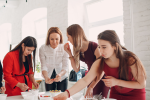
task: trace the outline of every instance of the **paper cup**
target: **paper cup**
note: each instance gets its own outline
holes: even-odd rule
[[[33,90],[29,90],[29,92],[35,95],[34,100],[38,100],[38,96],[39,90],[35,89],[31,89]]]
[[[6,100],[7,94],[0,94],[0,100]]]
[[[35,100],[34,97],[35,99],[35,95],[33,94],[27,94],[23,96],[24,99],[29,100]]]

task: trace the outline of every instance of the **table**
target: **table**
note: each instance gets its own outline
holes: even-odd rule
[[[24,99],[23,99],[22,95],[17,95],[19,96],[10,96],[5,99],[7,100],[26,100]],[[49,93],[51,92],[39,92],[39,94]],[[73,100],[69,98],[68,98],[67,100]]]

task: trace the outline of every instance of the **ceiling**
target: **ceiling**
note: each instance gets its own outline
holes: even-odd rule
[[[0,9],[5,7],[12,8],[13,8],[18,6],[20,0],[4,0],[0,0]],[[5,2],[7,1],[7,3]]]

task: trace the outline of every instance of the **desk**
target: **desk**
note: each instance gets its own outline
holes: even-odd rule
[[[24,98],[20,95],[16,96],[10,96],[5,99],[8,100],[24,100],[26,99],[22,99]],[[51,92],[39,92],[39,94],[49,93]],[[69,98],[68,98],[67,100],[73,100]]]

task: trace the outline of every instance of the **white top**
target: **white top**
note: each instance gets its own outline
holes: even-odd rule
[[[59,74],[60,73],[62,69],[66,70],[66,74],[61,77],[61,81],[65,79],[67,76],[68,78],[68,76],[67,72],[68,74],[69,64],[69,57],[68,53],[64,50],[64,46],[63,44],[59,44],[54,50],[50,45],[45,45],[45,44],[41,46],[39,50],[39,54],[41,65],[41,70],[44,71],[44,70],[48,72],[48,76],[51,77],[53,71],[55,68],[56,74]]]

